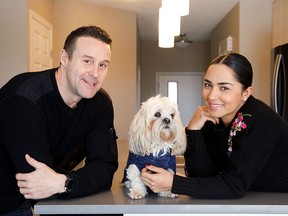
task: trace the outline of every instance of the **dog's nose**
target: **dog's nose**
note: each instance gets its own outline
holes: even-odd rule
[[[168,118],[164,118],[163,121],[165,124],[170,124],[170,119]]]

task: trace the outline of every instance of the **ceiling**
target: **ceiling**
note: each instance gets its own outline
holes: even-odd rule
[[[210,33],[214,28],[222,19],[240,0],[190,0],[190,12],[188,16],[181,17],[181,33],[185,33],[190,40],[194,41],[198,41],[209,40]],[[159,9],[161,6],[161,0],[82,0],[84,1],[101,5],[135,12],[137,15],[137,20],[139,29],[140,37],[141,41],[158,41],[158,17]]]

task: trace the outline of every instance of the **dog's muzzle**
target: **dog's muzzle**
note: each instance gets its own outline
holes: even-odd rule
[[[164,118],[163,121],[165,123],[165,127],[163,128],[168,129],[170,128],[170,122],[171,122],[169,118]]]
[[[170,124],[170,119],[168,118],[164,118],[163,121],[165,124]]]

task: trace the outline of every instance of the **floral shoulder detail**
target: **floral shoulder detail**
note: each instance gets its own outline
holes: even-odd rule
[[[236,119],[233,121],[229,135],[228,140],[228,153],[227,151],[228,156],[228,158],[231,154],[233,150],[232,138],[236,136],[238,131],[238,133],[246,129],[247,126],[245,122],[244,121],[244,116],[248,116],[251,117],[251,115],[249,114],[244,114],[240,112],[239,112]]]

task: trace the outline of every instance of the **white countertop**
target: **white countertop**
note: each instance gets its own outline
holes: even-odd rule
[[[239,199],[216,200],[198,199],[180,195],[178,198],[168,198],[160,197],[155,194],[150,194],[145,198],[138,200],[131,200],[126,194],[126,190],[120,186],[117,188],[90,196],[68,200],[44,200],[40,201],[35,205],[34,212],[36,214],[123,214],[127,215],[146,214],[173,214],[177,215],[182,214],[196,214],[200,215],[219,214],[239,214],[243,215],[264,214],[270,214],[274,215],[281,214],[288,214],[288,193],[272,193],[248,192],[243,198]]]

